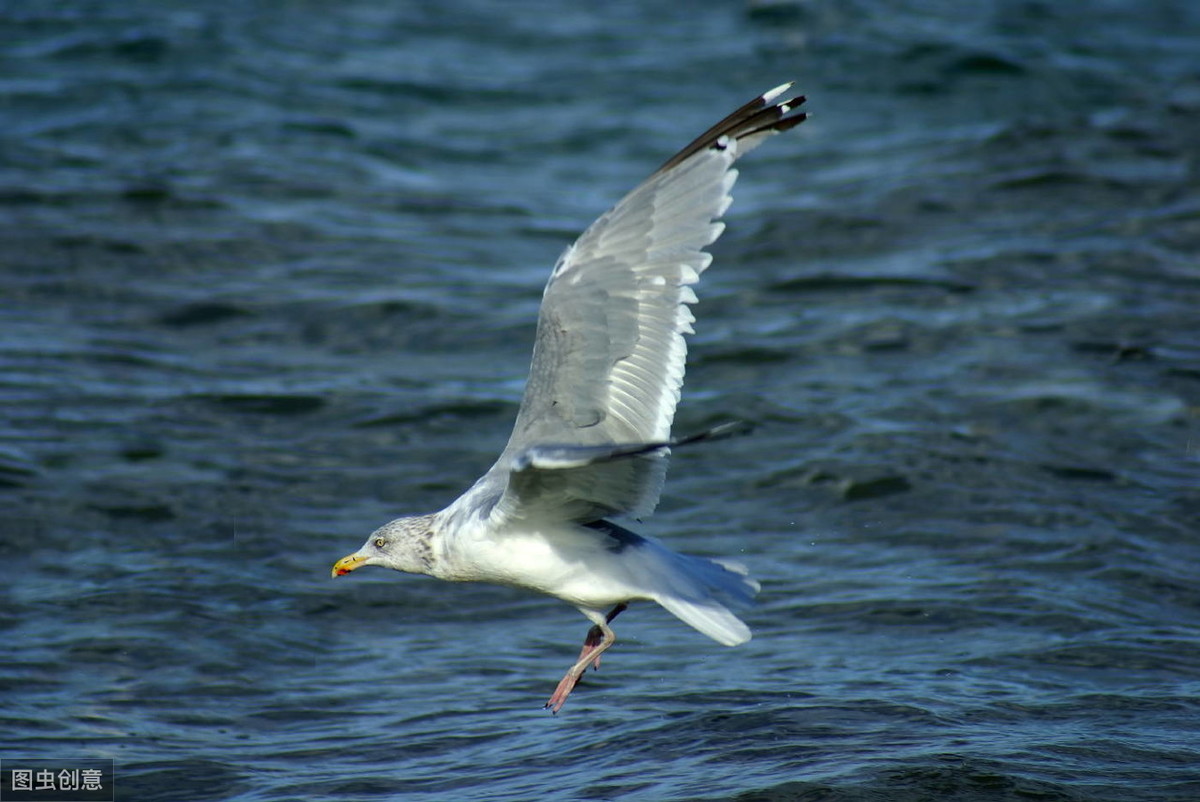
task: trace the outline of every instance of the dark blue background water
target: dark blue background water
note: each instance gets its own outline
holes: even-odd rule
[[[122,800],[299,799],[1181,800],[1200,798],[1200,8],[1185,2],[741,2],[561,4],[534,2],[58,2],[0,4],[0,552],[5,572],[0,607],[0,756],[113,757]],[[792,77],[809,96],[814,119],[747,158],[715,264],[704,277],[679,432],[739,416],[759,423],[756,435],[678,454],[660,513],[639,527],[682,550],[741,558],[764,583],[751,644],[726,650],[645,604],[620,619],[620,642],[557,718],[540,710],[588,626],[575,610],[545,597],[369,571],[332,583],[328,567],[390,516],[441,508],[493,461],[515,416],[542,285],[557,254],[588,222],[695,134],[751,96]]]

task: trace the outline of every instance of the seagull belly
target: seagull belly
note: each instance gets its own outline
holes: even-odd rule
[[[637,580],[638,546],[619,544],[595,531],[569,521],[529,525],[492,535],[486,543],[473,545],[475,579],[534,590],[560,599],[576,606],[598,608],[632,600],[653,598],[652,591]]]

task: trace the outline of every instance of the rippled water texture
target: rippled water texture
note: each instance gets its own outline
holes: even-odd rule
[[[0,5],[0,512],[3,564],[0,756],[114,758],[120,799],[1185,800],[1200,798],[1200,425],[1200,4],[1161,2],[740,2],[563,4],[528,2],[61,2]],[[444,506],[493,461],[516,413],[542,285],[559,251],[594,217],[691,137],[750,96],[791,77],[809,94],[813,120],[748,157],[713,268],[704,276],[679,433],[740,417],[759,424],[755,435],[678,453],[659,515],[633,527],[689,552],[741,558],[764,583],[749,645],[727,650],[645,604],[620,618],[617,645],[556,718],[540,710],[588,628],[576,611],[551,599],[368,570],[332,583],[328,567],[391,516]]]

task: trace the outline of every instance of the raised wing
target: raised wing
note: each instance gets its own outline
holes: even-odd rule
[[[577,520],[591,520],[616,513],[649,514],[657,503],[664,477],[671,426],[684,377],[687,335],[694,320],[688,305],[697,301],[691,288],[712,258],[702,249],[717,239],[725,227],[718,220],[731,203],[730,191],[738,174],[731,165],[768,135],[790,129],[807,118],[796,110],[805,98],[789,96],[790,82],[755,98],[694,140],[598,220],[561,256],[546,287],[541,307],[531,369],[514,430],[500,459],[476,486],[475,492],[501,497],[492,514],[517,517],[546,513]],[[631,453],[614,458],[554,462],[530,457],[547,449],[614,446]],[[638,450],[642,444],[659,444],[654,448]]]

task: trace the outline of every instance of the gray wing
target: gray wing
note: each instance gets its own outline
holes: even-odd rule
[[[665,474],[671,426],[684,377],[687,335],[694,320],[688,306],[697,300],[691,288],[712,258],[702,249],[718,238],[724,227],[718,220],[731,202],[730,191],[737,175],[732,163],[770,134],[788,130],[806,119],[795,111],[805,98],[788,96],[789,83],[752,100],[696,139],[590,226],[560,258],[544,291],[530,373],[513,432],[501,457],[470,493],[474,506],[508,518],[545,514],[585,521],[619,513],[648,514],[656,506]]]

